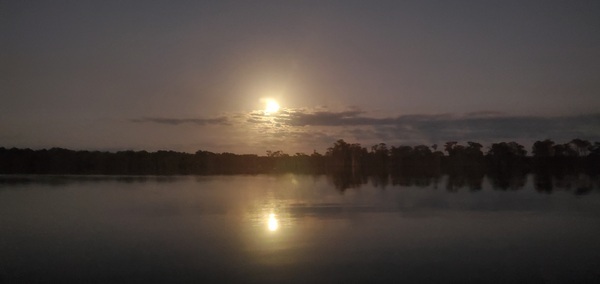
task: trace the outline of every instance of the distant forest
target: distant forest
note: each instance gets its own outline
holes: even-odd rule
[[[94,175],[205,175],[228,174],[294,173],[321,174],[356,173],[371,175],[391,174],[430,177],[442,174],[471,176],[523,174],[532,172],[549,174],[582,173],[593,175],[600,173],[600,142],[593,143],[580,139],[574,139],[568,143],[558,144],[551,140],[535,141],[530,156],[521,144],[514,142],[506,142],[494,143],[484,152],[483,146],[476,142],[467,142],[465,146],[451,140],[440,147],[436,145],[400,146],[390,146],[382,143],[366,148],[357,143],[352,144],[338,139],[323,155],[315,151],[311,154],[297,153],[292,155],[277,151],[267,151],[265,156],[249,154],[217,153],[200,150],[193,154],[170,151],[149,152],[145,151],[121,151],[116,153],[96,151],[76,151],[59,148],[37,150],[10,148],[0,148],[0,174],[57,174]]]

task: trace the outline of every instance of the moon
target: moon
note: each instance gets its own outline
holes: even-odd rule
[[[279,225],[279,223],[274,214],[269,214],[268,225],[269,232],[270,231],[275,231],[278,229]]]
[[[270,114],[278,112],[280,108],[280,106],[278,102],[272,99],[266,99],[265,102],[265,108],[264,112],[267,114]]]

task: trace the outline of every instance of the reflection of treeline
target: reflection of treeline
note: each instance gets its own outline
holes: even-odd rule
[[[428,178],[438,176],[442,173],[454,176],[479,178],[486,174],[493,176],[524,174],[530,172],[550,174],[562,174],[578,172],[598,173],[600,169],[600,142],[591,143],[580,139],[575,139],[565,144],[557,144],[550,140],[538,141],[534,143],[532,150],[533,156],[528,156],[523,146],[515,142],[493,143],[485,153],[481,144],[472,141],[463,146],[456,142],[448,142],[439,149],[437,145],[399,146],[390,147],[382,143],[368,149],[358,144],[351,144],[340,139],[331,146],[324,155],[315,152],[309,155],[301,153],[289,155],[279,151],[268,151],[266,156],[198,151],[194,154],[169,151],[148,152],[144,151],[123,151],[114,153],[95,151],[75,151],[57,148],[47,150],[13,149],[0,148],[0,174],[99,174],[124,175],[248,174],[288,172],[303,173],[353,173],[404,176]]]
[[[523,189],[527,184],[528,177],[532,178],[533,184],[533,188],[540,193],[550,193],[554,191],[570,191],[577,195],[582,195],[600,189],[600,175],[592,175],[585,173],[574,173],[560,174],[534,173],[528,174],[520,172],[505,173],[499,174],[495,170],[485,174],[459,173],[443,175],[423,176],[416,176],[402,173],[398,173],[371,175],[360,173],[340,172],[327,175],[328,179],[336,188],[342,192],[351,188],[357,188],[370,183],[372,186],[384,188],[390,185],[395,186],[433,188],[441,188],[451,192],[456,192],[462,190],[477,191],[482,190],[486,182],[493,190],[507,191],[511,191]]]

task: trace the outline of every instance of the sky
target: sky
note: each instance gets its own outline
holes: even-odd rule
[[[391,146],[476,141],[485,145],[502,141],[516,141],[529,147],[535,140],[551,139],[562,144],[576,138],[600,142],[600,1],[229,1],[28,1],[0,0],[0,147],[41,148],[59,147],[80,150],[173,150],[193,153],[198,150],[222,152],[265,154],[267,150],[295,153],[323,152],[339,138],[368,147],[383,142]],[[267,98],[279,102],[279,112],[265,111]]]

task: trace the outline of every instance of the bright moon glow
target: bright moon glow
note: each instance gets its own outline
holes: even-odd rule
[[[274,214],[269,214],[268,225],[268,229],[271,231],[275,231],[277,230],[279,225],[278,224],[278,220],[276,219]]]
[[[266,104],[265,109],[265,113],[268,114],[277,112],[280,108],[280,106],[275,100],[271,99],[266,99],[265,102]]]

